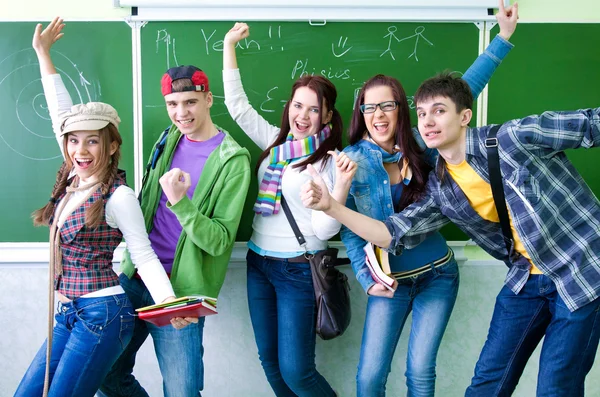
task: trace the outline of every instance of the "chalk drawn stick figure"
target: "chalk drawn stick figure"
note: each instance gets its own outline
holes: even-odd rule
[[[379,56],[381,57],[387,53],[389,52],[393,60],[395,60],[395,58],[392,52],[391,51],[392,39],[394,39],[399,42],[401,41],[396,37],[394,33],[398,30],[396,26],[389,26],[388,28],[388,32],[390,32],[386,35],[382,37],[387,38],[389,37],[388,46],[388,48]]]
[[[417,51],[419,40],[421,38],[423,38],[429,45],[433,46],[433,43],[426,38],[422,33],[425,31],[425,27],[421,26],[418,26],[415,30],[415,34],[402,39],[398,40],[400,42],[411,38],[415,38],[416,36],[414,49],[413,52],[407,57],[409,58],[414,56],[416,61],[418,62]]]

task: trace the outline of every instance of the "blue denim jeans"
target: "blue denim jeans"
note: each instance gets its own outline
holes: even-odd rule
[[[306,397],[335,396],[335,393],[321,374],[316,370],[315,355],[316,333],[315,329],[316,315],[316,307],[310,267],[309,263],[291,263],[287,259],[275,260],[265,258],[249,250],[247,256],[247,287],[250,315],[260,359],[267,378],[277,397]]]
[[[487,339],[480,355],[470,387],[466,390],[466,396],[488,397],[503,396],[511,396],[529,358],[542,338],[544,338],[540,359],[537,387],[537,397],[578,397],[584,395],[584,380],[592,366],[597,351],[600,335],[600,298],[573,312],[569,310],[558,294],[554,283],[546,275],[530,275],[529,280],[517,296],[508,288],[504,286],[497,297],[494,311]]]
[[[409,340],[406,371],[408,396],[435,396],[436,361],[438,350],[456,300],[459,283],[458,266],[453,257],[448,263],[416,277],[400,280],[393,298],[369,296],[357,376],[357,396],[362,397],[385,396],[386,382],[391,369],[392,360],[403,328],[408,315],[412,312],[412,324]]]
[[[178,330],[169,325],[162,327],[158,327],[136,317],[132,340],[112,368],[98,391],[98,397],[118,397],[122,396],[139,397],[147,397],[148,394],[133,375],[136,354],[150,333],[154,342],[154,346],[163,380],[163,392],[165,397],[199,397],[204,384],[203,349],[202,341],[203,335],[204,317],[199,317],[199,322]],[[120,283],[133,303],[134,309],[155,304],[149,292],[141,280],[136,278],[129,279],[126,275],[120,274]]]
[[[79,298],[65,304],[59,302],[56,316],[56,324],[53,330],[52,351],[50,363],[50,381],[49,396],[58,397],[93,397],[100,384],[131,338],[133,332],[134,320],[132,306],[125,294],[93,298]],[[47,341],[45,341],[33,360],[16,391],[15,396],[22,397],[28,396],[37,397],[42,395],[45,374]]]

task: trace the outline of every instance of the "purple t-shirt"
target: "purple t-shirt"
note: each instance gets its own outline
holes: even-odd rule
[[[171,273],[177,244],[182,231],[182,227],[174,213],[166,207],[167,197],[162,191],[158,208],[154,218],[153,228],[149,235],[151,245],[164,267],[166,272]],[[187,192],[187,197],[192,198],[196,187],[206,162],[211,153],[221,144],[225,136],[224,132],[220,131],[217,135],[205,141],[193,141],[184,136],[179,141],[175,151],[170,169],[178,168],[185,172],[189,173],[191,178],[191,185]]]

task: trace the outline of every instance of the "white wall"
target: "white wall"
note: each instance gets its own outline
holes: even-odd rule
[[[245,249],[242,244],[238,244],[218,301],[219,315],[207,317],[205,329],[205,397],[260,397],[273,395],[260,366],[247,307],[246,290]],[[476,361],[485,340],[494,304],[494,297],[501,288],[507,269],[501,262],[486,260],[466,260],[462,247],[454,247],[459,261],[461,284],[456,305],[440,349],[437,368],[437,395],[443,397],[462,396],[471,379]],[[0,375],[0,397],[12,396],[24,372],[46,336],[47,279],[47,263],[30,263],[6,264],[0,265],[0,309],[3,314],[0,318]],[[317,340],[317,368],[343,397],[355,396],[355,379],[367,298],[347,265],[344,270],[351,280],[352,308],[352,324],[343,336],[330,341]],[[161,378],[151,342],[147,340],[138,355],[135,374],[151,396],[162,396]],[[410,322],[407,322],[399,343],[387,386],[388,396],[397,397],[406,395],[405,379],[404,375]],[[539,354],[539,347],[529,362],[514,397],[528,397],[535,395],[535,391]],[[600,388],[600,364],[596,364],[587,378],[586,389],[589,396],[598,396]]]

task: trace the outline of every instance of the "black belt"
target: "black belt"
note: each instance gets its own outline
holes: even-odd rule
[[[266,259],[277,261],[287,261],[291,263],[309,263],[309,261],[303,254],[298,256],[289,258],[284,258],[268,256],[262,256]]]

